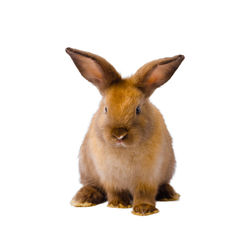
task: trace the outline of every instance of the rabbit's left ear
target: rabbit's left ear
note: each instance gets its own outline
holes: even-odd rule
[[[114,82],[119,81],[121,78],[120,74],[116,71],[114,67],[103,58],[97,55],[87,52],[75,49],[70,48],[66,48],[66,51],[70,56],[83,77],[94,84],[99,90],[101,93]]]
[[[148,97],[152,94],[154,90],[162,85],[170,79],[181,63],[184,59],[184,55],[179,55],[172,57],[159,59],[146,64],[139,69],[132,77],[134,79],[135,85],[145,93],[146,97]]]

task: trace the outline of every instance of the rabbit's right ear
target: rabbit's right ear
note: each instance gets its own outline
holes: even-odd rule
[[[66,48],[66,51],[70,56],[83,77],[94,84],[98,88],[101,93],[112,83],[120,80],[121,78],[120,74],[116,71],[114,67],[103,58],[94,54],[87,52],[82,51],[75,49],[70,48]]]

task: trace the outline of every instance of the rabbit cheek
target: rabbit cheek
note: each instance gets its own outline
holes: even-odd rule
[[[125,142],[124,144],[123,140],[119,140],[112,135],[112,131],[110,127],[107,127],[103,128],[103,130],[100,130],[99,133],[103,137],[101,137],[105,142],[106,143],[112,146],[125,147]]]
[[[110,129],[111,128],[107,127],[103,129],[104,130],[99,132],[102,134],[102,138],[104,139],[105,143],[111,144],[110,143],[112,144],[112,139],[113,141],[112,136],[110,130]]]

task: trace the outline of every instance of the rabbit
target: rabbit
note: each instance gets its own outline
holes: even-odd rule
[[[84,140],[80,148],[79,159],[80,180],[83,186],[72,199],[71,204],[76,207],[90,207],[108,201],[108,206],[118,208],[132,208],[132,213],[143,216],[160,212],[156,207],[156,201],[178,200],[180,196],[169,183],[175,171],[175,158],[172,143],[172,139],[168,131],[161,113],[149,100],[150,95],[159,87],[169,80],[184,59],[183,55],[159,59],[148,63],[143,66],[133,75],[127,78],[122,78],[115,68],[103,58],[94,54],[76,49],[66,48],[66,50],[83,77],[95,85],[101,93],[102,97],[99,108],[94,115]]]

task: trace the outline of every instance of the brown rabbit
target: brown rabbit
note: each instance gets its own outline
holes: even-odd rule
[[[166,127],[163,117],[159,111],[148,99],[155,89],[159,87],[169,80],[184,59],[183,55],[160,59],[146,64],[142,67],[132,76],[128,78],[122,78],[112,65],[98,55],[67,47],[66,51],[70,56],[83,77],[94,84],[99,90],[103,97],[98,110],[93,117],[90,126],[80,150],[79,163],[82,187],[71,201],[72,206],[81,207],[92,206],[108,200],[108,207],[127,208],[133,206],[133,213],[137,215],[147,215],[159,212],[155,206],[156,200],[178,200],[179,196],[169,184],[175,169],[175,160],[171,137]]]

